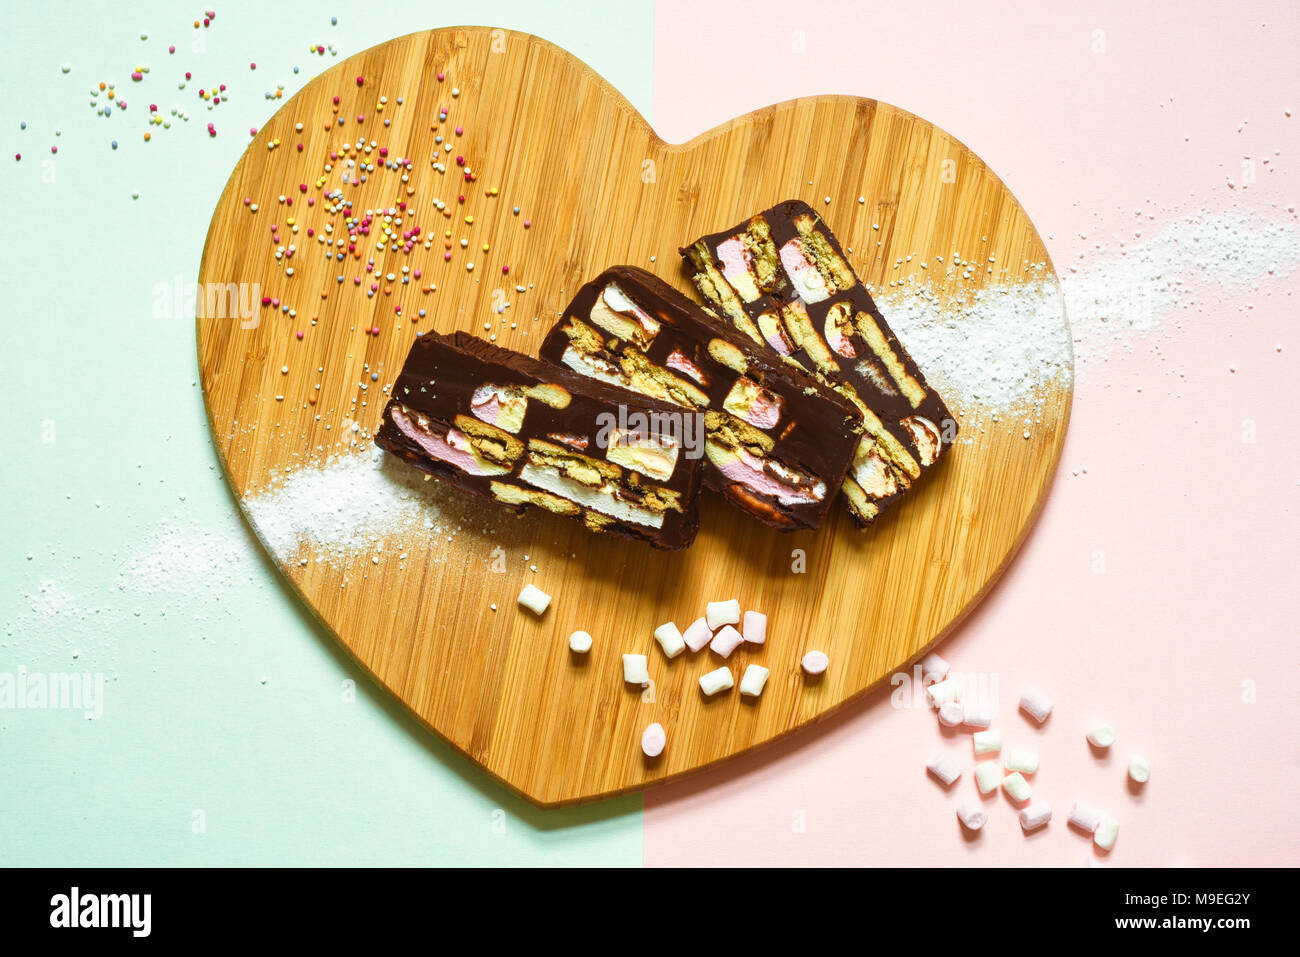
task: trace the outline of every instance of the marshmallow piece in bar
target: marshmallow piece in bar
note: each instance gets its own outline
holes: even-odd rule
[[[1097,847],[1107,851],[1112,848],[1117,838],[1119,823],[1112,817],[1103,813],[1097,827],[1093,833],[1093,840]]]
[[[1045,825],[1051,820],[1052,810],[1048,802],[1039,800],[1032,803],[1020,811],[1019,819],[1022,829],[1027,832],[1035,830]]]
[[[622,658],[624,679],[625,683],[647,686],[650,680],[647,664],[647,656],[638,654],[623,654]]]
[[[715,630],[726,624],[738,624],[741,619],[740,607],[737,598],[725,601],[709,602],[706,607],[706,619],[710,630]]]
[[[940,723],[946,727],[955,727],[962,724],[964,717],[964,710],[961,704],[955,701],[950,701],[941,705],[938,712],[938,718]]]
[[[975,777],[978,789],[983,794],[987,795],[996,790],[1002,778],[1001,770],[997,761],[987,761],[975,765]]]
[[[921,659],[920,663],[923,681],[942,681],[950,671],[950,664],[937,653],[931,652]]]
[[[979,699],[972,699],[963,702],[963,724],[969,727],[985,729],[992,724],[995,709],[992,702]]]
[[[956,809],[957,816],[963,827],[971,831],[978,831],[987,823],[988,815],[983,809],[973,802],[965,802]]]
[[[960,697],[962,689],[962,683],[957,677],[938,682],[927,687],[926,692],[932,706],[937,707],[949,702],[955,701]]]
[[[1003,777],[1002,786],[1011,799],[1016,802],[1022,802],[1028,800],[1032,793],[1031,787],[1022,775],[1018,772],[1013,772]]]
[[[946,753],[941,752],[934,755],[927,764],[927,771],[945,786],[949,786],[959,778],[962,772],[959,763]]]
[[[674,622],[666,622],[655,629],[653,634],[666,657],[670,659],[674,658],[685,649],[686,643]]]
[[[816,649],[805,654],[801,661],[801,666],[805,673],[814,676],[824,673],[829,664],[829,657],[824,653]]]
[[[726,624],[716,632],[710,644],[710,650],[726,659],[738,647],[745,642],[740,632],[732,624]]]
[[[1039,764],[1039,755],[1035,752],[1022,749],[1011,749],[1005,757],[1005,766],[1008,771],[1018,772],[1031,775],[1037,771]]]
[[[729,689],[734,686],[734,679],[728,667],[724,666],[702,675],[698,680],[701,688],[705,695],[711,696],[721,691]]]
[[[748,610],[744,612],[742,631],[745,642],[755,644],[765,644],[767,621],[767,615],[756,611]]]
[[[517,599],[518,604],[528,609],[538,616],[542,615],[547,609],[552,599],[549,595],[530,583],[524,586]]]
[[[1103,724],[1099,724],[1091,728],[1087,733],[1087,740],[1095,747],[1102,749],[1107,749],[1112,746],[1116,738],[1115,732],[1109,725]]]
[[[1001,750],[1002,739],[1000,730],[986,730],[975,732],[972,736],[974,751],[977,755],[997,752]]]
[[[1029,688],[1022,693],[1019,703],[1019,708],[1039,723],[1046,721],[1053,709],[1053,701],[1037,688]]]
[[[641,740],[641,748],[646,757],[653,758],[658,757],[663,751],[666,745],[666,732],[660,723],[656,722],[651,724],[644,730]]]
[[[712,636],[712,631],[709,627],[705,618],[701,617],[692,623],[683,634],[683,640],[692,653],[697,652],[710,643]]]
[[[742,677],[739,688],[741,695],[756,697],[760,696],[770,673],[769,669],[759,665],[750,663],[747,667]]]
[[[1092,834],[1100,823],[1103,816],[1102,812],[1076,800],[1071,808],[1068,821],[1070,825],[1088,834]]]
[[[1138,784],[1144,784],[1149,780],[1150,774],[1150,769],[1149,762],[1143,757],[1135,754],[1130,760],[1128,768],[1128,774],[1131,780]]]
[[[570,648],[574,653],[584,654],[590,651],[593,643],[593,640],[590,634],[581,630],[573,632],[569,639],[568,643]]]

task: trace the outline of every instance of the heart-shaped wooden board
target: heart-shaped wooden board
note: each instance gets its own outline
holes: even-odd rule
[[[575,57],[533,35],[459,27],[404,36],[354,56],[307,84],[259,132],[236,167],[213,216],[201,265],[197,334],[203,391],[221,460],[245,510],[295,475],[349,455],[366,455],[390,385],[418,331],[466,329],[532,355],[578,286],[612,263],[639,264],[693,295],[676,249],[786,198],[803,198],[823,214],[864,281],[879,288],[954,250],[979,251],[1018,268],[978,269],[963,285],[1027,282],[1019,264],[1038,264],[1037,278],[1055,279],[1047,252],[1024,211],[999,179],[960,142],[913,115],[873,100],[829,95],[787,102],[743,116],[682,145],[664,143],[616,90]],[[427,483],[412,503],[407,465],[390,461],[378,471],[430,520],[359,533],[351,550],[310,538],[287,545],[255,520],[253,526],[299,594],[369,673],[430,727],[500,780],[541,805],[562,804],[636,789],[744,751],[824,716],[910,661],[947,632],[988,590],[1027,532],[1057,464],[1072,401],[1068,374],[1039,397],[1032,435],[1015,416],[983,416],[914,492],[863,533],[838,508],[818,532],[782,536],[706,494],[695,546],[673,554],[591,534],[565,519],[530,513],[521,518]],[[702,697],[696,678],[720,663],[708,652],[665,660],[650,633],[667,619],[686,627],[710,600],[732,598],[770,615],[767,645],[741,648],[729,662],[738,678],[750,661],[772,669],[762,698]],[[207,293],[228,282],[274,301],[247,317]],[[622,681],[621,654],[647,653],[654,684],[645,694]],[[354,213],[399,208],[386,244],[382,211],[349,247],[344,200]],[[514,599],[527,581],[555,596],[541,619],[519,609]],[[639,749],[642,730],[655,720],[668,731],[666,753],[648,762]],[[383,512],[384,502],[321,484],[342,510]],[[798,662],[811,648],[826,651],[832,664],[820,681],[805,680]],[[595,636],[589,656],[573,655],[566,640],[578,628]],[[972,412],[947,395],[959,417]]]

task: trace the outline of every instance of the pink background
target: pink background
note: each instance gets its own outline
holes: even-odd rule
[[[1041,751],[1034,795],[1051,801],[1057,814],[1047,831],[1025,838],[1004,795],[986,801],[991,818],[981,837],[965,840],[952,811],[961,800],[975,800],[969,734],[943,734],[928,711],[891,708],[887,689],[766,750],[647,794],[644,854],[647,864],[889,864],[1078,865],[1096,852],[1064,820],[1075,797],[1105,808],[1121,822],[1119,842],[1106,859],[1112,865],[1300,865],[1300,820],[1294,812],[1300,732],[1294,706],[1300,609],[1295,501],[1300,488],[1300,427],[1288,410],[1300,372],[1294,335],[1294,278],[1281,275],[1236,297],[1196,288],[1157,331],[1086,344],[1091,359],[1078,365],[1073,419],[1057,480],[1031,538],[991,596],[940,649],[957,669],[997,676],[1004,743]],[[1248,210],[1278,222],[1295,223],[1297,125],[1297,15],[1291,3],[1215,4],[1030,4],[700,3],[695,0],[661,0],[656,7],[655,125],[670,140],[685,140],[732,116],[793,96],[829,92],[873,96],[911,110],[955,134],[996,169],[1035,220],[1063,277],[1097,247],[1153,234],[1179,210]],[[1019,689],[1032,681],[1052,693],[1057,712],[1041,730],[1014,711]],[[947,793],[925,774],[925,762],[946,749],[967,767],[962,779]],[[1082,734],[1095,718],[1113,724],[1120,738],[1107,759],[1093,757]],[[1153,780],[1136,794],[1126,784],[1125,766],[1134,751],[1150,758]],[[1253,185],[1228,187],[1247,155],[1271,160]],[[1246,419],[1256,424],[1257,442],[1241,440]],[[1105,52],[1093,52],[1097,29],[1104,31]]]

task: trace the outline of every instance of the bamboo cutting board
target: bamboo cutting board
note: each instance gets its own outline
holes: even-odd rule
[[[612,263],[638,264],[690,292],[676,247],[787,198],[803,198],[825,216],[864,281],[877,287],[915,272],[919,262],[959,250],[1010,265],[978,274],[965,285],[1026,282],[1035,262],[1052,276],[1048,254],[1025,213],[999,179],[961,143],[916,116],[872,100],[835,96],[793,100],[746,115],[681,145],[666,144],[614,89],[574,56],[533,36],[481,27],[411,34],[361,53],[313,80],[260,130],[232,174],[211,221],[200,272],[200,311],[210,283],[249,283],[270,302],[250,317],[201,315],[196,323],[202,384],[221,461],[240,500],[271,490],[287,474],[369,446],[390,385],[418,331],[465,329],[531,354],[581,283]],[[434,730],[493,775],[539,804],[560,804],[624,792],[726,758],[816,720],[897,670],[945,634],[988,589],[1023,539],[1052,477],[1064,438],[1072,395],[1066,381],[1044,396],[1031,436],[1014,416],[970,427],[931,476],[865,533],[837,510],[819,532],[779,535],[706,495],[697,544],[673,555],[591,534],[563,519],[531,513],[521,518],[430,488],[431,531],[408,528],[373,548],[330,561],[310,541],[272,555],[304,600],[368,672]],[[664,620],[687,626],[710,601],[731,597],[770,616],[767,645],[731,656],[736,680],[750,661],[772,669],[762,699],[702,698],[696,678],[720,663],[707,651],[666,661],[650,634]],[[346,236],[346,209],[329,210],[334,190],[360,220],[365,210],[400,209],[384,252],[382,214],[349,246],[323,245]],[[647,653],[654,684],[645,694],[621,681],[621,654]],[[530,581],[555,597],[540,620],[516,607],[515,596]],[[652,720],[666,727],[669,747],[655,762],[642,758],[639,736]],[[820,681],[805,680],[798,661],[811,648],[826,651],[832,664]],[[585,660],[567,650],[567,637],[580,628],[596,638]]]

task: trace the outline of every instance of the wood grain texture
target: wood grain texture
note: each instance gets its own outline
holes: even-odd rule
[[[394,379],[418,329],[495,331],[498,344],[535,354],[543,335],[581,283],[612,263],[638,264],[690,292],[676,248],[786,198],[802,197],[824,215],[864,281],[877,286],[914,272],[920,261],[962,250],[995,256],[1003,266],[975,282],[1026,282],[1022,263],[1051,263],[1027,216],[1000,180],[961,143],[915,116],[876,101],[835,95],[790,101],[744,116],[682,145],[665,144],[617,92],[578,59],[534,36],[461,27],[406,36],[354,56],[311,82],[261,129],[238,165],[212,218],[199,283],[247,282],[295,309],[296,318],[264,308],[257,324],[200,315],[197,331],[203,390],[222,462],[237,496],[267,488],[277,474],[368,443],[384,405],[380,387]],[[904,501],[863,534],[840,511],[817,533],[778,535],[707,495],[696,545],[673,555],[592,535],[562,519],[532,514],[520,519],[447,500],[442,518],[465,527],[452,541],[420,534],[341,564],[311,560],[312,551],[274,556],[301,596],[365,669],[427,724],[493,775],[539,804],[568,803],[638,788],[744,751],[824,716],[908,662],[946,633],[990,587],[1025,535],[1053,474],[1068,423],[1069,383],[1046,396],[1028,441],[1020,421],[986,422]],[[358,210],[409,203],[403,229],[419,224],[433,248],[376,253],[373,232],[344,263],[330,262],[304,228],[343,219],[325,214],[317,181],[329,153],[362,135],[415,162],[406,183],[382,168],[344,191]],[[751,660],[772,669],[759,702],[729,694],[703,699],[696,678],[720,663],[707,652],[666,662],[650,635],[666,619],[685,627],[712,600],[733,597],[770,615],[767,646],[737,651],[729,662],[738,678]],[[649,654],[653,696],[622,684],[620,654]],[[368,298],[367,257],[378,260],[376,275],[420,268],[423,278]],[[529,580],[556,597],[541,620],[517,609],[513,599]],[[668,750],[652,763],[639,753],[640,732],[653,720],[667,728]],[[798,660],[813,647],[828,653],[832,667],[818,682],[804,680]],[[452,108],[442,132],[465,128],[449,155],[434,143],[438,107]],[[272,223],[298,247],[288,276],[269,236]],[[567,651],[567,636],[580,628],[596,638],[585,661]],[[464,183],[455,156],[464,155],[479,179]],[[507,554],[506,571],[492,571],[492,549]],[[806,553],[806,571],[792,572],[794,549]],[[448,228],[456,245],[448,262],[442,246]],[[435,196],[455,209],[450,219],[434,208]],[[450,166],[444,175],[429,167],[436,155]],[[324,189],[338,186],[341,156]]]

